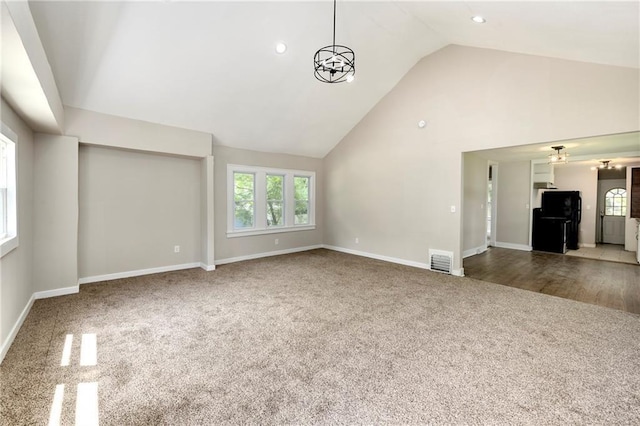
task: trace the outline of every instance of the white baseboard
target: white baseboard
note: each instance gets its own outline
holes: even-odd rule
[[[413,261],[366,252],[345,248],[329,245],[323,245],[324,248],[331,250],[370,258],[374,259],[418,268],[423,269],[430,270],[429,265],[425,263]],[[464,267],[459,269],[452,269],[451,274],[455,276],[464,276]]]
[[[10,332],[0,348],[0,364],[1,364],[16,336],[23,323],[27,316],[33,304],[35,299],[33,294],[24,308]]]
[[[488,250],[487,249],[487,245],[485,243],[484,245],[469,249],[464,251],[462,255],[463,259],[471,256],[483,253]]]
[[[207,265],[201,262],[200,264],[200,268],[206,271],[214,271],[215,269],[215,265]]]
[[[69,287],[51,290],[37,292],[33,295],[36,300],[41,299],[60,296],[78,293],[79,291],[79,286],[73,286]]]
[[[153,274],[158,273],[175,271],[179,270],[196,268],[201,267],[201,263],[197,262],[198,263],[192,263],[160,267],[138,270],[129,271],[109,274],[80,278],[78,281],[79,285],[91,283],[132,277]]]
[[[360,256],[389,262],[403,265],[415,267],[423,269],[429,269],[429,265],[425,263],[413,261],[397,258],[381,255],[345,248],[329,245],[323,245],[324,248],[331,250]]]
[[[215,265],[220,265],[255,259],[286,254],[312,250],[316,249],[323,248],[323,245],[314,245],[312,246],[300,247],[282,250],[268,252],[258,253],[250,255],[240,256],[231,258],[223,259],[219,259],[215,261]]]
[[[591,248],[595,248],[596,246],[596,244],[586,243],[579,243],[578,246],[580,247]]]
[[[532,247],[528,245],[519,244],[496,242],[494,247],[512,249],[524,251],[532,251]]]

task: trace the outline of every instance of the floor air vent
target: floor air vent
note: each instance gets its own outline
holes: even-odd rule
[[[429,249],[429,269],[433,271],[449,274],[451,274],[453,254],[454,253],[446,251],[438,250],[433,250]]]

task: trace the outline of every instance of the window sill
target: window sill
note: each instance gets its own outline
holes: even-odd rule
[[[19,243],[18,237],[19,236],[15,235],[14,236],[10,236],[4,239],[0,240],[0,258],[4,257],[7,254],[13,250],[18,247]]]
[[[300,231],[315,230],[317,226],[313,225],[301,225],[297,226],[281,227],[274,228],[262,229],[240,230],[227,230],[227,238],[232,238],[272,234],[292,232]]]

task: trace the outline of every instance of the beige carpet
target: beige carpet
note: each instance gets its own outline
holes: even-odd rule
[[[410,268],[324,250],[314,251],[222,266],[212,273],[197,269],[81,286],[80,294],[37,301],[0,368],[0,422],[5,425],[75,423],[111,425],[144,424],[401,424],[640,424],[640,316],[512,288]],[[64,349],[68,334],[74,337],[66,356]],[[94,366],[91,351],[95,346],[97,354]]]

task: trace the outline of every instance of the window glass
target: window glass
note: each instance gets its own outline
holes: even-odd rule
[[[2,123],[0,135],[0,257],[3,257],[18,246],[17,211],[16,161],[16,143],[17,137],[11,130]]]
[[[7,203],[8,187],[8,144],[4,139],[0,139],[0,239],[4,239],[7,235],[8,207]]]
[[[309,183],[310,177],[294,176],[295,196],[295,208],[294,225],[309,224]]]
[[[255,175],[252,173],[244,173],[234,172],[234,200],[235,204],[234,213],[234,228],[250,228],[254,226],[255,198]]]
[[[315,229],[315,172],[309,171],[269,168],[256,166],[227,164],[227,237],[231,238],[274,233],[284,233]]]
[[[283,214],[284,208],[284,176],[280,175],[274,175],[266,174],[266,204],[267,202],[266,214],[267,226],[271,227],[274,226],[284,226],[284,218]]]
[[[623,188],[613,188],[605,193],[605,215],[610,216],[625,216],[626,214],[627,201],[626,190]]]

